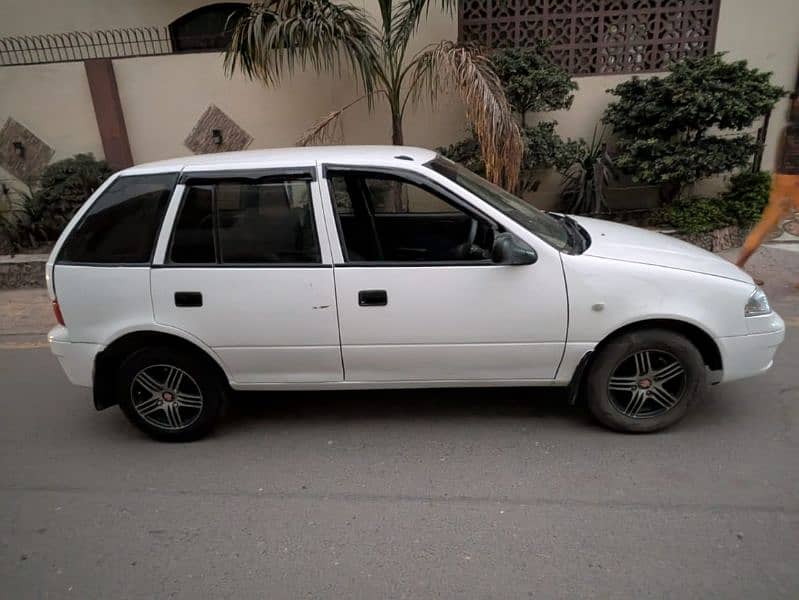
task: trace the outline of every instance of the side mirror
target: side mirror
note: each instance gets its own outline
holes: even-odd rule
[[[495,235],[492,251],[492,261],[497,264],[512,265],[526,265],[535,263],[538,258],[536,251],[531,247],[511,234],[512,233],[500,233]]]

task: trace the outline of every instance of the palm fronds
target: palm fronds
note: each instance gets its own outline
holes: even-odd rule
[[[413,60],[409,68],[413,72],[408,97],[418,97],[425,88],[434,102],[443,83],[451,82],[458,91],[465,106],[467,119],[473,126],[481,148],[488,179],[513,191],[517,185],[524,149],[521,132],[514,118],[500,81],[491,66],[489,58],[478,48],[449,41],[443,41],[423,49]]]
[[[296,146],[307,146],[313,144],[326,144],[334,142],[335,128],[339,123],[341,117],[345,111],[354,105],[366,99],[369,94],[365,94],[344,106],[331,112],[315,121],[309,128],[305,130],[301,136],[296,142]],[[374,95],[381,93],[385,93],[384,90],[378,90],[370,95]]]
[[[344,110],[365,99],[371,109],[377,93],[384,94],[390,107],[392,120],[392,141],[402,143],[402,119],[408,101],[419,98],[426,91],[434,101],[440,87],[450,83],[457,89],[465,105],[467,118],[474,129],[481,147],[488,178],[512,190],[517,185],[524,148],[521,134],[500,82],[487,56],[477,47],[447,41],[430,45],[406,61],[407,46],[432,2],[450,11],[455,7],[455,0],[378,0],[380,23],[374,23],[363,8],[350,2],[335,3],[331,0],[263,0],[251,5],[248,13],[238,21],[225,56],[225,68],[229,75],[238,70],[273,86],[284,76],[310,67],[318,73],[325,71],[341,71],[347,65],[358,75],[363,88],[363,95],[343,108],[331,112],[315,122],[298,141],[300,145],[329,140]]]
[[[352,4],[337,4],[327,0],[268,0],[252,4],[235,28],[224,58],[224,68],[229,76],[238,69],[250,78],[258,78],[270,85],[278,83],[284,75],[311,67],[318,73],[329,71],[341,72],[343,66],[347,65],[357,72],[366,93],[372,92],[380,65],[375,43],[377,32],[364,9]]]
[[[391,32],[391,43],[394,47],[404,49],[418,28],[421,21],[428,13],[431,4],[430,0],[399,0],[389,3],[395,5],[392,11]],[[439,0],[438,4],[447,14],[451,14],[456,4],[455,0]]]

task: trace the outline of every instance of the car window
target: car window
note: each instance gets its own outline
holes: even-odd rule
[[[565,226],[556,218],[534,207],[520,198],[493,184],[461,165],[443,157],[439,156],[424,166],[426,166],[461,186],[495,208],[501,211],[528,230],[559,250],[564,250],[570,247],[569,233]]]
[[[364,178],[375,214],[407,214],[430,213],[457,213],[458,209],[431,192],[418,186],[395,179],[377,178]]]
[[[141,176],[123,176],[116,179],[93,204],[66,240],[59,256],[59,261],[78,263],[145,264],[150,262],[156,237],[177,177],[176,173]]]
[[[432,189],[393,174],[350,171],[330,171],[328,178],[337,213],[342,250],[348,262],[435,262],[488,261],[493,243],[494,226],[483,217],[469,213]]]
[[[192,186],[186,192],[175,228],[171,256],[172,262],[181,263],[216,263],[216,249],[213,219],[213,188],[209,186]]]
[[[344,178],[330,178],[330,187],[331,193],[336,209],[339,214],[352,214],[353,211],[350,197]]]
[[[218,183],[188,186],[176,221],[170,253],[170,262],[182,264],[193,263],[249,264],[256,263],[320,263],[321,259],[313,215],[310,186],[306,179],[249,183],[219,181]]]

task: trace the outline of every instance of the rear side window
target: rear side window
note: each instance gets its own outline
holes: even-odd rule
[[[213,188],[209,186],[193,186],[188,189],[184,198],[174,235],[171,257],[173,262],[182,263],[214,263],[216,259],[216,247],[214,230],[213,203]]]
[[[321,259],[313,216],[310,185],[308,180],[271,180],[254,182],[222,181],[199,185],[188,185],[176,223],[169,257],[172,264],[225,264],[320,263]]]
[[[93,204],[70,234],[59,255],[59,262],[80,263],[143,264],[150,263],[156,237],[177,178],[176,173],[140,176],[123,176],[114,181]]]

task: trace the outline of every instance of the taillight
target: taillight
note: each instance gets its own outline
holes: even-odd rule
[[[65,324],[61,310],[59,304],[57,300],[52,300],[52,306],[55,318],[58,324],[65,327]]]

